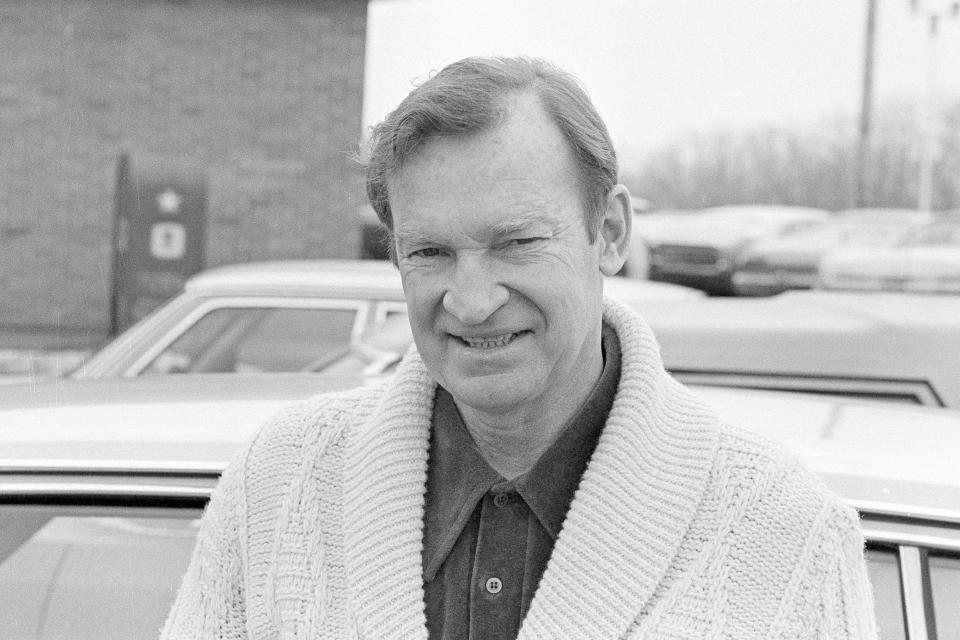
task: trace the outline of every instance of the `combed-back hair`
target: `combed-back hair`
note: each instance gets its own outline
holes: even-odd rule
[[[392,235],[393,219],[390,205],[389,182],[425,142],[438,137],[461,136],[492,129],[509,115],[509,96],[525,92],[534,93],[563,135],[574,154],[578,168],[585,225],[591,242],[596,239],[608,192],[617,182],[617,158],[607,129],[578,79],[545,60],[527,57],[470,57],[448,65],[418,86],[373,130],[364,150],[367,195],[379,219]]]

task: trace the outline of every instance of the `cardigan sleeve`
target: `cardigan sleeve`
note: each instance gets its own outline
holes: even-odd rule
[[[244,578],[245,554],[244,516],[245,508],[244,483],[245,458],[240,458],[230,465],[223,475],[204,513],[192,557],[171,611],[161,633],[162,640],[222,640],[241,640],[246,638]]]
[[[863,538],[858,517],[855,511],[831,496],[821,515],[820,523],[808,539],[808,546],[789,587],[771,636],[783,639],[810,638],[820,640],[876,640],[877,634],[873,597],[865,562]]]

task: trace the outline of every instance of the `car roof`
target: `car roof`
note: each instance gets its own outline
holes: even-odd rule
[[[211,374],[186,377],[170,376],[80,381],[55,381],[33,385],[28,389],[0,387],[0,470],[55,470],[203,472],[219,472],[269,417],[288,405],[321,392],[341,390],[363,384],[363,379],[304,374],[279,374],[247,377]],[[804,394],[693,387],[727,422],[784,443],[847,499],[856,504],[884,504],[956,511],[960,500],[960,475],[956,474],[955,452],[960,450],[960,411],[866,402]]]
[[[367,260],[287,260],[237,264],[209,269],[194,276],[186,282],[185,291],[200,296],[208,296],[225,294],[296,293],[345,297],[384,299],[399,301],[404,300],[399,271],[389,261]],[[614,295],[626,301],[651,298],[672,298],[689,299],[702,297],[702,291],[674,284],[622,278],[608,278],[606,287]]]
[[[766,221],[773,223],[791,220],[821,219],[826,220],[831,218],[832,214],[827,210],[809,207],[782,205],[725,205],[700,209],[695,220],[708,221],[712,224],[714,220],[724,220],[749,222]]]
[[[369,298],[395,300],[404,300],[399,272],[389,261],[369,260],[284,260],[236,264],[208,269],[190,278],[185,285],[185,291],[199,295],[225,294],[288,293],[320,294],[332,297]]]

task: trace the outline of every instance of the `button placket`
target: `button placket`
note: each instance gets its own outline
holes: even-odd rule
[[[529,514],[521,498],[507,486],[497,486],[491,488],[481,501],[480,510],[481,514],[474,557],[472,590],[470,607],[469,640],[481,640],[515,637],[521,621],[521,605],[528,522]],[[498,496],[501,504],[506,497],[506,503],[498,507]]]

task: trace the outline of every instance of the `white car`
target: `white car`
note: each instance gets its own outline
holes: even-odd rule
[[[935,297],[920,309],[910,295],[809,291],[788,292],[772,298],[708,298],[699,291],[667,284],[616,277],[607,279],[604,291],[639,310],[655,330],[667,368],[686,382],[766,389],[783,389],[960,407],[960,366],[942,355],[960,345],[960,297]],[[77,379],[187,373],[244,373],[299,371],[374,375],[388,372],[412,343],[399,276],[391,264],[373,261],[329,262],[312,261],[240,265],[207,271],[189,281],[185,292],[127,331],[72,374]]]
[[[184,292],[123,333],[69,375],[76,379],[180,373],[253,373],[260,372],[323,371],[335,365],[341,371],[345,357],[371,374],[390,364],[381,353],[371,352],[366,343],[369,334],[392,317],[407,314],[398,270],[388,262],[372,260],[350,261],[316,260],[249,263],[216,268],[201,273],[186,281]],[[697,299],[703,296],[700,291],[674,285],[608,277],[606,289],[629,305],[644,306],[656,301]]]
[[[828,289],[891,291],[906,291],[926,293],[960,293],[960,217],[935,222],[917,230],[892,247],[838,250],[825,256],[820,265],[820,287]]]
[[[654,305],[642,312],[657,337],[666,367],[684,382],[761,389],[777,389],[960,408],[960,363],[954,355],[960,351],[960,296],[936,296],[920,301],[912,294],[803,290],[786,292],[768,298],[713,297],[687,304]]]
[[[0,602],[0,638],[98,640],[156,637],[190,558],[200,513],[226,464],[266,418],[286,405],[314,394],[361,384],[364,379],[316,374],[283,374],[248,376],[202,374],[81,381],[55,380],[24,389],[0,388]],[[784,442],[861,514],[868,545],[867,556],[882,638],[958,638],[960,629],[960,476],[956,472],[956,452],[960,450],[960,412],[796,394],[701,388],[696,390],[730,422]]]
[[[842,248],[865,247],[880,247],[892,245],[909,232],[933,220],[930,213],[913,210],[891,209],[853,209],[838,212],[834,219],[769,238],[762,238],[752,243],[739,254],[732,277],[734,290],[737,295],[769,295],[792,289],[814,288],[818,283],[820,261],[827,253]]]

